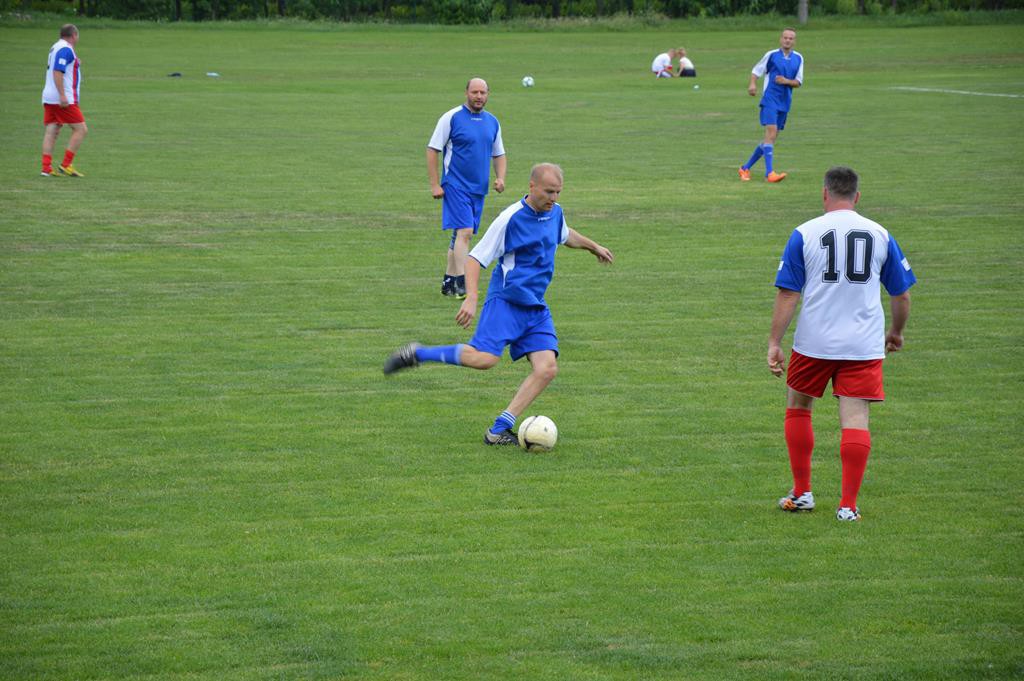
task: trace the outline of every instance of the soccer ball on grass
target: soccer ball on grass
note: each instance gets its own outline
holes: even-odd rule
[[[558,434],[557,427],[550,418],[540,415],[530,416],[523,420],[518,429],[518,438],[520,446],[530,452],[548,452],[556,445]]]
[[[528,88],[534,86],[534,78],[528,75],[523,77],[522,81],[522,86]]]

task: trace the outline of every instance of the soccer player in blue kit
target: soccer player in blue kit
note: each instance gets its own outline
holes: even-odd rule
[[[447,254],[446,270],[441,289],[442,295],[465,298],[465,264],[471,238],[478,230],[485,197],[488,192],[489,166],[493,160],[495,174],[494,189],[501,194],[505,187],[506,159],[498,119],[484,110],[489,96],[489,87],[484,79],[472,78],[467,82],[465,103],[448,111],[439,118],[427,147],[426,156],[432,197],[442,200],[442,229],[453,231]],[[443,153],[443,177],[438,178],[438,156]]]
[[[776,173],[773,168],[774,158],[774,144],[779,132],[784,129],[788,113],[791,107],[793,90],[803,84],[803,56],[793,49],[797,34],[793,28],[785,28],[780,36],[780,49],[768,51],[752,70],[747,92],[752,97],[757,95],[757,79],[764,76],[764,90],[760,104],[760,122],[764,129],[764,140],[755,149],[748,161],[739,168],[739,176],[742,181],[750,181],[750,168],[763,156],[765,160],[765,177],[768,182],[780,182],[786,177],[786,173]]]
[[[558,165],[543,162],[532,169],[527,196],[504,210],[491,224],[466,261],[466,296],[456,316],[456,323],[468,329],[476,315],[480,270],[496,260],[499,264],[494,270],[474,336],[468,343],[444,346],[424,347],[417,343],[409,343],[396,350],[385,362],[384,373],[389,374],[427,362],[436,362],[485,370],[495,366],[508,345],[513,362],[526,355],[532,366],[530,375],[524,380],[510,403],[483,436],[486,445],[517,445],[515,426],[518,417],[557,375],[558,337],[544,296],[553,276],[557,245],[590,251],[602,263],[614,262],[611,251],[568,227],[557,199],[563,187],[563,173]]]

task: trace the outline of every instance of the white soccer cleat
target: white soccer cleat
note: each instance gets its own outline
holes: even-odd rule
[[[858,508],[840,507],[836,514],[837,520],[851,522],[860,520],[861,516]]]
[[[788,495],[779,499],[778,505],[782,510],[791,512],[804,511],[812,511],[815,507],[813,495],[811,491],[806,491],[798,497],[793,494],[792,489]]]

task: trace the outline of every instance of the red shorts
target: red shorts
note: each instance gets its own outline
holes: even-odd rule
[[[72,104],[65,108],[55,104],[44,104],[44,125],[56,124],[60,125],[85,123],[84,115],[77,104]]]
[[[795,391],[818,398],[822,396],[828,381],[832,381],[833,395],[875,401],[884,400],[882,359],[864,360],[833,360],[808,357],[794,350],[791,355],[789,368],[787,374],[787,385]]]

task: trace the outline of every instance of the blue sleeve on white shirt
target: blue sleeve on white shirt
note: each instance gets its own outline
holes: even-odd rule
[[[799,230],[794,230],[783,252],[775,282],[776,287],[802,292],[806,279],[803,251],[803,236]]]
[[[890,236],[886,261],[882,267],[880,277],[883,284],[890,296],[898,296],[905,292],[916,283],[916,278],[907,259],[902,252],[895,239]]]
[[[54,71],[66,72],[67,67],[73,64],[75,59],[74,53],[69,47],[62,47],[57,53],[54,58]]]

